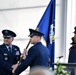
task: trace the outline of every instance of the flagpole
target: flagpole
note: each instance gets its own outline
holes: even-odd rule
[[[27,49],[30,44],[30,39],[25,49],[24,48],[24,52],[27,52],[25,50]],[[20,60],[16,63],[19,65],[23,59],[22,58],[24,57],[20,57]],[[38,31],[38,28],[34,29],[37,31]],[[12,75],[15,75],[13,72]]]
[[[30,39],[25,49],[24,48],[24,52],[27,52],[25,50],[27,49],[30,44]],[[20,61],[19,59],[18,64],[20,64],[23,59],[22,58],[24,57],[20,57]]]

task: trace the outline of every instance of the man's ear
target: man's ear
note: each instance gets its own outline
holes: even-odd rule
[[[41,39],[41,37],[39,36],[37,36],[37,40],[40,41]]]
[[[14,37],[12,37],[12,42],[14,39]]]

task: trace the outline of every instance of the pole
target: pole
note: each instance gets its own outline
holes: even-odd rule
[[[20,64],[22,60],[22,57],[21,57],[17,64]],[[27,49],[30,43],[30,41],[29,41],[26,47],[26,49]],[[13,72],[12,75],[15,75]]]

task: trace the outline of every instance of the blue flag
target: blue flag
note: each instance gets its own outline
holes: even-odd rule
[[[55,42],[54,42],[55,28],[55,0],[51,0],[44,13],[37,27],[39,29],[37,30],[41,32],[45,34],[44,35],[43,37],[46,42],[48,48],[50,53],[50,58],[51,62],[50,65],[53,69],[54,67],[55,66],[51,63],[54,63],[54,48]]]

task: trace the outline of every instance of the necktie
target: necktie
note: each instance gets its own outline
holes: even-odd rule
[[[10,60],[11,64],[13,62],[13,58],[12,49],[10,46],[9,49]]]
[[[9,49],[9,53],[12,54],[12,51],[10,46]]]

